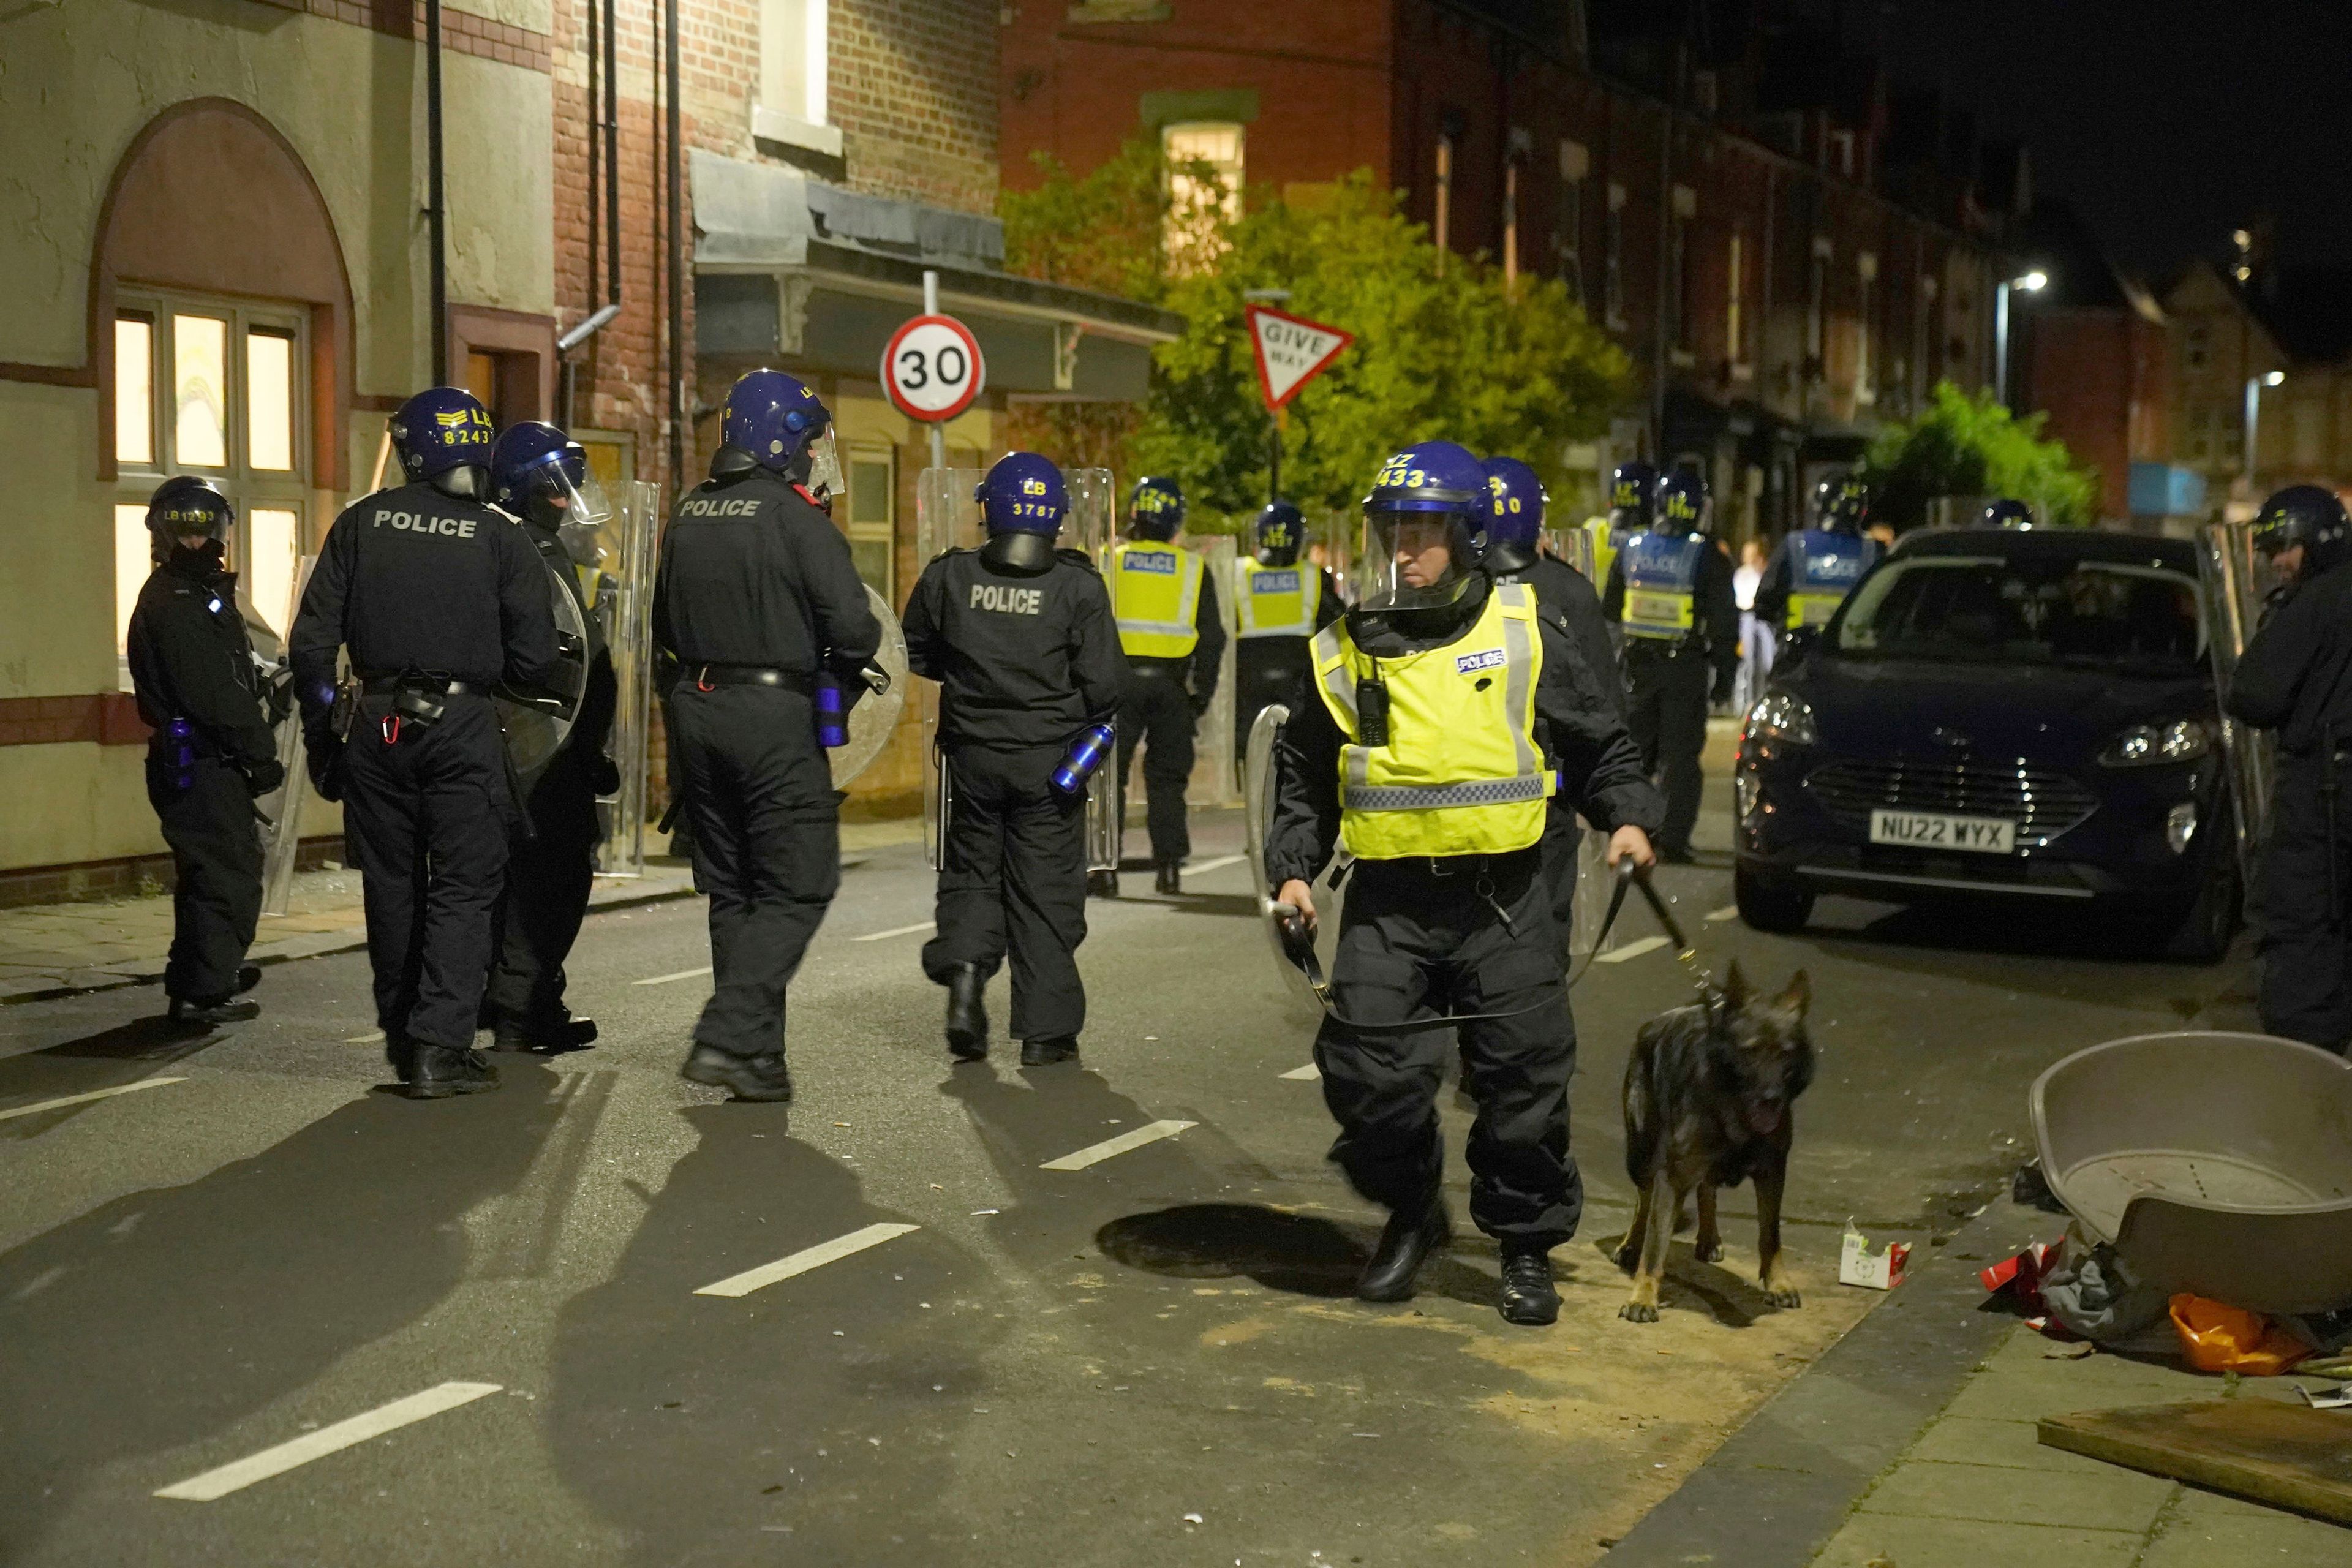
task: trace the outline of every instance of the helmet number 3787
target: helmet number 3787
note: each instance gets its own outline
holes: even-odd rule
[[[942,422],[955,418],[971,406],[985,386],[985,362],[974,335],[961,321],[943,315],[919,315],[905,322],[892,336],[883,355],[880,375],[889,398],[901,413],[918,421]]]

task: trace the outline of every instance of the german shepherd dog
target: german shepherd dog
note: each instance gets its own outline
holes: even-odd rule
[[[1682,1226],[1685,1197],[1696,1191],[1696,1257],[1706,1263],[1723,1257],[1715,1192],[1753,1176],[1757,1191],[1761,1286],[1774,1308],[1796,1308],[1801,1298],[1782,1268],[1779,1221],[1792,1135],[1791,1107],[1814,1076],[1814,1055],[1804,1026],[1811,985],[1801,969],[1780,994],[1768,1001],[1754,997],[1736,962],[1719,990],[1711,988],[1702,1002],[1671,1010],[1646,1023],[1639,1032],[1622,1088],[1627,1170],[1638,1195],[1636,1215],[1614,1260],[1634,1276],[1633,1293],[1619,1316],[1636,1322],[1654,1322],[1671,1236]]]

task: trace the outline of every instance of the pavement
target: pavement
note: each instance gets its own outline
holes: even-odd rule
[[[1801,1110],[1787,1230],[1805,1305],[1774,1311],[1757,1289],[1749,1194],[1726,1194],[1723,1265],[1675,1250],[1658,1324],[1619,1321],[1626,1282],[1602,1254],[1631,1215],[1615,1091],[1638,1023],[1690,994],[1667,950],[1596,966],[1574,994],[1582,1045],[1572,1131],[1588,1185],[1584,1233],[1558,1253],[1567,1308],[1553,1330],[1512,1330],[1494,1314],[1495,1247],[1465,1228],[1408,1304],[1365,1307],[1348,1287],[1380,1223],[1324,1161],[1331,1131],[1307,1066],[1313,1018],[1271,965],[1230,815],[1199,813],[1185,895],[1092,902],[1085,1061],[1074,1067],[950,1066],[939,1039],[941,994],[918,969],[933,879],[903,826],[845,850],[843,889],[793,987],[787,1037],[801,1098],[791,1107],[733,1105],[674,1076],[710,963],[700,901],[687,894],[596,913],[571,962],[572,1004],[604,1026],[594,1050],[548,1059],[500,1055],[500,1093],[425,1105],[387,1091],[362,954],[337,951],[270,967],[257,1023],[205,1037],[171,1035],[122,954],[105,990],[30,995],[0,1014],[0,1563],[1053,1564],[1612,1563],[1701,1500],[1752,1499],[1759,1476],[1810,1511],[1780,1558],[1745,1553],[1753,1519],[1720,1513],[1688,1561],[1918,1563],[1959,1526],[1914,1503],[1956,1495],[1958,1458],[1937,1434],[1962,1380],[2033,1376],[1958,1296],[1932,1285],[2011,1238],[1980,1237],[2025,1142],[2024,1089],[2044,1065],[2084,1043],[2160,1027],[2244,1024],[2244,966],[2186,969],[2107,950],[2097,934],[1824,900],[1814,926],[1790,938],[1750,933],[1731,916],[1720,795],[1700,838],[1703,864],[1660,873],[1711,967],[1732,960],[1772,987],[1807,969],[1822,1070]],[[1835,1284],[1836,1239],[1852,1215],[1876,1237],[1917,1243],[1921,1272],[1890,1295]],[[1770,1480],[1775,1426],[1815,1433],[1812,1454]],[[1460,1213],[1465,1105],[1448,1095],[1449,1191]],[[2159,1501],[2158,1546],[2189,1510]],[[2147,1523],[2105,1513],[2101,1542]],[[2109,1376],[2102,1358],[2050,1375]]]

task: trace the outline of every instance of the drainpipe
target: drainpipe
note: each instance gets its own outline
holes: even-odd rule
[[[444,173],[441,0],[425,0],[426,38],[426,103],[428,159],[429,304],[432,381],[436,386],[449,384],[446,259],[446,211]]]
[[[683,169],[681,148],[679,0],[668,0],[665,9],[665,76],[667,100],[667,293],[670,429],[668,447],[669,469],[674,489],[682,492],[686,470],[687,418],[684,325],[684,247]]]

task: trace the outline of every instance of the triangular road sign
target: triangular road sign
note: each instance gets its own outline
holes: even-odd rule
[[[1245,316],[1251,334],[1264,398],[1270,411],[1282,408],[1306,383],[1328,367],[1355,340],[1350,332],[1255,304],[1245,306]]]

